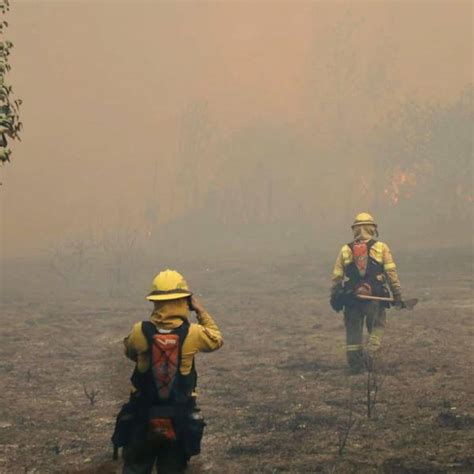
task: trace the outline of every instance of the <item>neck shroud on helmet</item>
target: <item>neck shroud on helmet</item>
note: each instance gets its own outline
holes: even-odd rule
[[[353,232],[354,240],[366,241],[377,238],[378,234],[377,225],[372,215],[366,212],[363,212],[356,215],[351,227]]]
[[[354,240],[359,241],[365,241],[378,238],[378,234],[377,227],[372,224],[361,225],[353,226],[352,229]]]

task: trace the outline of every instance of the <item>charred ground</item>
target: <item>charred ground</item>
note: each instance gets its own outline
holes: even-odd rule
[[[201,456],[191,462],[190,473],[364,472],[411,473],[473,472],[474,468],[474,389],[472,381],[473,302],[472,297],[473,274],[469,252],[426,255],[423,261],[407,258],[398,261],[406,296],[419,296],[421,300],[414,312],[390,312],[378,376],[382,382],[373,418],[366,418],[366,375],[347,376],[344,357],[344,330],[341,316],[332,312],[327,303],[329,263],[315,257],[297,256],[259,263],[234,260],[178,265],[215,317],[224,334],[225,344],[220,352],[199,357],[197,364],[199,373],[200,403],[208,423]],[[0,473],[28,472],[116,472],[120,464],[111,462],[110,438],[115,414],[128,395],[128,378],[133,366],[123,357],[121,340],[135,321],[147,318],[149,309],[138,294],[125,298],[97,297],[91,293],[62,297],[58,286],[33,295],[7,290],[3,294],[2,314],[0,436]],[[356,423],[349,433],[345,450],[339,455],[339,434],[346,429],[350,415]],[[84,391],[99,391],[92,405]]]

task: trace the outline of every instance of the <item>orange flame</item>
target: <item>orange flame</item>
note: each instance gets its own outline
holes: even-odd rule
[[[464,186],[460,184],[456,187],[456,193],[459,199],[469,203],[473,203],[474,201],[474,196],[469,188],[469,190],[466,190]]]
[[[407,198],[411,198],[411,188],[415,187],[417,183],[416,175],[412,172],[405,172],[399,169],[398,169],[393,172],[388,187],[384,191],[385,195],[389,198],[391,205],[396,206],[399,202],[401,197]]]

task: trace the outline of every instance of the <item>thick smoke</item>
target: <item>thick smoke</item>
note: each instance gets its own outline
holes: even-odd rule
[[[129,277],[113,269],[114,265],[132,267],[140,256],[169,254],[183,256],[277,254],[336,249],[336,242],[350,238],[349,227],[354,214],[363,209],[374,212],[383,234],[398,242],[397,247],[469,246],[472,221],[472,79],[471,4],[422,3],[336,4],[224,4],[21,2],[12,8],[10,29],[15,46],[11,81],[24,100],[23,117],[25,132],[12,164],[2,170],[2,258],[42,256],[50,262],[54,273],[65,275],[59,264],[82,271],[90,259],[115,274],[117,288],[126,285]]]

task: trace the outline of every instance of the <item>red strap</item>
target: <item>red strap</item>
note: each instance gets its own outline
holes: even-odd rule
[[[369,248],[367,242],[354,242],[352,250],[353,254],[353,260],[358,270],[361,277],[365,276],[367,270],[369,254]]]
[[[153,336],[152,359],[152,368],[155,381],[160,399],[165,400],[169,398],[171,391],[177,372],[179,361],[179,337],[175,334],[156,334]]]

